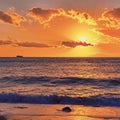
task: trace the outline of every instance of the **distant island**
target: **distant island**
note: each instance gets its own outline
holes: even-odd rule
[[[19,55],[15,56],[18,58],[23,58],[23,56]]]

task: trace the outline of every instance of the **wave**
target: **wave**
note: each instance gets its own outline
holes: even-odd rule
[[[32,104],[30,103],[35,104],[67,104],[76,105],[93,106],[97,106],[95,107],[102,106],[113,106],[120,107],[120,98],[115,98],[108,94],[104,95],[91,96],[87,97],[77,97],[63,96],[51,95],[47,96],[41,95],[23,95],[15,93],[0,93],[0,102],[3,103],[27,103]]]
[[[33,77],[29,76],[22,76],[18,77],[4,77],[0,78],[0,83],[5,83],[9,84],[7,83],[20,84],[42,84],[43,82],[43,85],[46,85],[45,83],[49,83],[47,85],[57,85],[55,86],[59,85],[57,86],[62,85],[89,85],[102,86],[106,87],[113,86],[120,86],[120,78],[106,79],[99,79],[87,78],[71,77],[51,77],[43,76],[35,77],[31,76]]]

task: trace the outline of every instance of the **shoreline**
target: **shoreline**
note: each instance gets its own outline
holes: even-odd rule
[[[62,120],[102,120],[106,119],[115,120],[120,120],[120,115],[119,110],[120,112],[120,107],[93,107],[77,105],[61,105],[53,104],[55,105],[47,104],[18,104],[0,103],[0,120],[16,120],[14,119],[21,120],[57,120],[55,119]],[[65,112],[61,110],[65,107],[67,107],[66,106],[71,108],[72,111],[68,113],[69,112]]]

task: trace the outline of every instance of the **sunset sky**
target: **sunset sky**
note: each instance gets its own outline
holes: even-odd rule
[[[0,57],[13,57],[17,55],[22,55],[28,57],[120,57],[120,0],[0,0]]]

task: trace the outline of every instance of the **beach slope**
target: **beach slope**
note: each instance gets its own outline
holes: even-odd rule
[[[89,107],[91,106],[86,107],[77,105],[52,105],[40,104],[42,105],[36,104],[2,104],[1,102],[0,107],[0,120],[57,120],[93,120],[120,120],[120,112],[119,114],[120,108],[118,107]],[[69,112],[63,111],[63,108],[67,106],[72,110]]]

